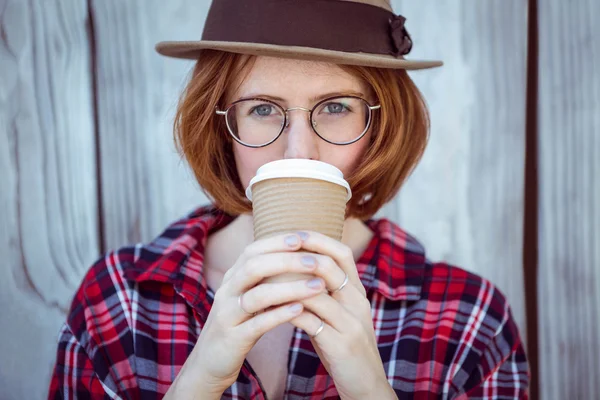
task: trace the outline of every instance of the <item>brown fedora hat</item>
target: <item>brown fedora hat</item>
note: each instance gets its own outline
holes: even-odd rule
[[[168,57],[198,59],[201,49],[210,49],[243,54],[269,56],[386,68],[414,70],[441,66],[443,62],[432,60],[408,60],[403,57],[412,49],[412,41],[405,27],[405,17],[394,14],[388,0],[213,0],[204,27],[201,41],[164,41],[156,45],[157,52]]]

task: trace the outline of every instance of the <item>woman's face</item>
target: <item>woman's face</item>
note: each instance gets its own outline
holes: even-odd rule
[[[258,97],[273,100],[284,108],[301,107],[311,109],[319,101],[314,99],[328,97],[340,94],[356,93],[373,105],[367,86],[360,80],[348,74],[334,64],[267,57],[257,57],[255,64],[245,80],[229,100],[233,102],[241,98]],[[360,140],[352,144],[343,146],[331,144],[323,140],[314,133],[309,122],[309,113],[298,110],[288,111],[289,125],[276,141],[265,147],[259,148],[250,148],[233,141],[234,156],[241,182],[245,189],[260,166],[274,160],[297,158],[319,160],[336,166],[347,176],[351,173],[365,152],[370,141],[371,132],[367,132]]]

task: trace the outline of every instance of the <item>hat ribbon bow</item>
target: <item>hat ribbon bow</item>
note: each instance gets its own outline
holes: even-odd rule
[[[405,27],[406,18],[400,15],[394,17],[389,20],[390,28],[390,34],[395,50],[392,54],[396,57],[399,57],[407,54],[411,51],[413,43],[411,38],[408,32]]]

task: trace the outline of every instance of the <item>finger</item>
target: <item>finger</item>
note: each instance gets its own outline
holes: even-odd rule
[[[231,294],[238,294],[246,291],[259,283],[266,278],[272,277],[284,273],[292,273],[299,274],[297,279],[307,278],[313,273],[317,266],[313,259],[307,260],[306,257],[295,252],[279,252],[268,254],[258,255],[248,260],[233,273],[224,290],[231,290]]]
[[[302,300],[305,309],[310,311],[331,326],[332,328],[341,333],[346,331],[346,330],[355,328],[357,324],[362,324],[362,323],[358,316],[353,315],[352,313],[336,300],[327,294],[320,294],[320,295]],[[369,314],[369,322],[371,320]]]
[[[229,269],[224,276],[223,283],[228,282],[235,274],[236,270],[245,265],[246,261],[258,255],[279,252],[292,252],[298,250],[301,245],[301,238],[295,234],[284,234],[258,240],[247,246],[237,260],[234,266]]]
[[[288,322],[299,315],[303,311],[303,307],[301,303],[292,303],[292,304],[280,306],[256,315],[244,322],[234,328],[238,334],[245,338],[251,338],[255,342],[267,332],[284,323]]]
[[[310,312],[306,310],[299,315],[291,320],[290,323],[303,331],[314,340],[321,345],[325,347],[330,343],[338,343],[340,339],[340,334],[325,322],[323,322],[323,328],[319,333],[318,331],[321,325],[322,319]],[[317,331],[318,335],[314,336]]]
[[[299,255],[304,254],[302,257],[308,262],[316,263],[316,269],[311,273],[324,279],[328,291],[332,291],[340,287],[341,283],[344,281],[346,274],[334,260],[330,256],[313,253],[296,252]]]
[[[358,320],[366,327],[372,327],[373,323],[373,312],[370,300],[360,291],[355,287],[351,285],[347,285],[339,292],[329,295],[329,298],[335,301],[343,307],[354,320]]]
[[[298,232],[302,237],[302,248],[306,250],[324,255],[330,256],[335,262],[349,277],[349,281],[361,291],[366,293],[358,274],[352,251],[348,246],[338,241],[320,233],[312,231]]]
[[[288,251],[297,251],[301,246],[302,240],[297,234],[294,233],[290,234],[282,234],[258,240],[252,243],[246,247],[242,255],[246,260],[258,255],[275,252]]]
[[[346,274],[335,262],[331,257],[319,254],[298,252],[297,255],[306,254],[303,258],[311,259],[311,261],[317,263],[317,267],[312,273],[316,276],[323,278],[326,284],[327,290],[333,298],[341,302],[348,308],[352,308],[358,304],[362,304],[362,299],[366,298],[364,288],[361,283],[362,290],[353,285],[346,284],[341,290],[337,291],[342,285],[346,278]]]
[[[280,283],[264,283],[256,286],[243,294],[243,309],[249,313],[255,313],[273,306],[277,306],[283,304],[306,299],[325,292],[325,284],[322,278],[315,278],[311,279]]]

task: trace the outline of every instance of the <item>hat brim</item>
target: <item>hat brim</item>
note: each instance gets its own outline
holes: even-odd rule
[[[384,68],[413,70],[426,69],[442,66],[444,62],[435,60],[407,60],[403,58],[397,58],[391,55],[385,55],[365,53],[352,53],[330,50],[297,46],[287,46],[253,43],[218,41],[165,41],[158,43],[155,47],[157,52],[162,55],[175,58],[190,59],[198,59],[202,49],[209,49],[244,54],[278,57],[305,60],[329,62],[339,64],[355,65]]]

